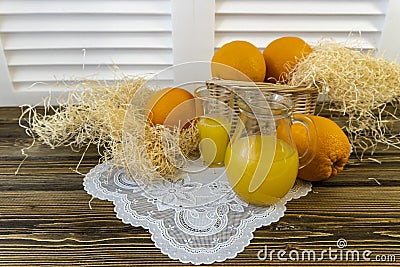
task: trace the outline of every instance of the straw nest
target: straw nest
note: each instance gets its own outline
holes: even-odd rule
[[[379,144],[400,148],[400,135],[394,126],[400,121],[396,114],[400,96],[400,65],[394,62],[390,62],[374,54],[374,51],[366,51],[358,50],[330,40],[323,40],[313,48],[313,52],[300,62],[291,74],[290,85],[314,85],[319,87],[321,93],[325,94],[330,104],[329,109],[332,113],[347,116],[347,122],[344,128],[348,135],[357,155],[362,158],[365,152],[369,151],[372,155]]]
[[[198,145],[198,134],[195,122],[183,130],[165,128],[161,125],[156,126],[149,124],[144,116],[144,111],[143,107],[154,91],[149,88],[144,77],[135,77],[125,76],[110,83],[105,81],[82,81],[71,87],[71,91],[68,96],[57,100],[57,105],[52,106],[49,97],[43,101],[44,108],[37,106],[23,105],[20,120],[20,125],[33,140],[30,147],[22,149],[22,153],[27,157],[26,151],[37,142],[47,145],[53,149],[63,146],[69,147],[73,150],[81,152],[82,156],[76,168],[76,172],[89,146],[96,146],[101,162],[111,160],[115,166],[128,167],[131,177],[148,182],[162,179],[177,180],[176,172],[186,163],[185,157],[196,152]]]

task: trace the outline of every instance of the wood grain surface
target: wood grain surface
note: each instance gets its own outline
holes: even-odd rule
[[[94,199],[89,207],[90,196],[84,191],[82,186],[83,176],[73,171],[81,157],[79,153],[72,152],[69,148],[51,149],[39,143],[29,150],[29,157],[22,166],[18,174],[14,174],[23,157],[20,150],[30,144],[31,140],[18,125],[19,108],[0,108],[0,266],[178,266],[185,265],[164,255],[154,245],[147,230],[122,223],[115,215],[112,203]],[[313,184],[313,191],[305,197],[288,203],[284,219],[267,227],[263,227],[255,231],[253,241],[236,258],[213,264],[215,266],[253,266],[286,265],[325,266],[329,265],[388,266],[400,265],[400,150],[389,149],[377,152],[374,157],[383,162],[379,164],[368,160],[361,162],[353,157],[340,175],[327,181]],[[280,261],[275,252],[272,259],[259,260],[257,254],[267,246],[267,252],[283,250],[288,254],[292,251],[314,250],[319,255],[324,250],[337,249],[337,241],[341,238],[347,240],[347,246],[343,250],[371,251],[370,261],[360,261],[341,259],[331,260],[326,255],[322,261],[295,260]],[[79,172],[86,173],[99,162],[95,149],[90,149],[79,168]]]

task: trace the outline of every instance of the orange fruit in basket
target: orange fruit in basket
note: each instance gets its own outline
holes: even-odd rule
[[[320,181],[328,179],[338,174],[342,171],[348,160],[350,153],[350,144],[346,135],[338,125],[333,121],[325,117],[308,115],[315,125],[317,134],[317,145],[313,152],[315,153],[314,159],[306,166],[299,170],[298,177],[308,181]],[[292,137],[297,147],[298,153],[300,156],[306,151],[308,144],[307,134],[304,126],[295,123],[291,128]],[[302,114],[294,114],[295,117],[307,116]]]
[[[216,77],[229,80],[235,80],[260,82],[264,81],[266,70],[265,62],[262,54],[259,49],[249,42],[237,40],[238,41],[233,41],[222,46],[214,55],[212,59],[212,63],[221,63],[219,64],[212,64],[211,68],[213,77]]]
[[[195,116],[195,111],[194,96],[189,92],[184,89],[180,88],[172,88],[168,87],[160,90],[154,93],[149,100],[146,105],[146,110],[148,119],[155,125],[160,124],[160,125],[173,126],[181,127],[187,125]]]
[[[298,37],[288,36],[276,39],[269,44],[267,46],[264,50],[263,53],[264,58],[267,69],[265,81],[270,82],[275,82],[277,81],[283,83],[288,80],[288,75],[293,69],[298,62],[312,52],[312,48],[302,39]]]

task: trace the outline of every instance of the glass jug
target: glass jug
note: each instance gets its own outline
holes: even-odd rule
[[[308,164],[313,159],[315,150],[316,142],[315,126],[310,118],[292,118],[293,101],[288,98],[274,93],[260,95],[253,91],[241,91],[238,101],[239,117],[234,134],[226,152],[225,159],[226,173],[230,184],[238,196],[247,203],[264,206],[274,203],[286,195],[294,184],[297,177],[298,170]],[[291,126],[296,123],[300,123],[306,128],[308,140],[308,148],[304,154],[299,156],[291,135]]]

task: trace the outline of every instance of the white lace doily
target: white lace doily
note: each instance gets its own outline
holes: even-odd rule
[[[233,258],[249,244],[256,228],[268,225],[279,220],[284,214],[286,202],[306,195],[311,189],[311,184],[298,179],[289,193],[277,203],[268,207],[259,207],[247,204],[239,199],[231,189],[222,168],[209,169],[200,174],[190,174],[182,180],[176,183],[164,182],[152,185],[144,185],[129,179],[124,169],[112,167],[111,162],[98,165],[89,172],[84,179],[84,187],[87,192],[94,197],[104,200],[113,201],[115,208],[116,216],[125,223],[143,227],[149,230],[156,246],[165,254],[184,263],[201,264],[210,264],[216,261],[220,262],[229,258]]]

